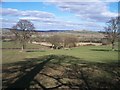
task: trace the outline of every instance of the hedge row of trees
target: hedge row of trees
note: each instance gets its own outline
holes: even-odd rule
[[[59,36],[61,35],[55,35],[50,37],[49,37],[47,41],[48,42],[52,44],[52,48],[57,49],[64,48],[68,48],[75,47],[77,42],[78,42],[78,41],[77,37],[69,35],[64,36],[66,35]]]

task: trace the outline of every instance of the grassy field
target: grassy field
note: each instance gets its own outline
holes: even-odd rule
[[[32,44],[28,44],[26,48],[26,51],[20,53],[20,49],[12,49],[15,48],[20,48],[20,45],[12,42],[3,42],[2,59],[3,66],[2,67],[2,76],[3,90],[5,89],[3,88],[18,88],[18,87],[23,89],[34,88],[38,88],[43,90],[50,89],[60,89],[58,88],[68,89],[72,90],[74,88],[84,90],[88,89],[89,90],[105,89],[106,90],[117,90],[119,89],[120,79],[119,74],[120,76],[120,69],[118,66],[118,51],[111,51],[111,47],[109,46],[82,46],[70,49],[70,50],[61,49],[57,50],[52,50],[47,48],[43,46]]]
[[[35,58],[41,56],[54,54],[57,55],[66,55],[73,56],[79,58],[83,60],[89,61],[100,62],[116,62],[118,59],[118,52],[116,51],[111,51],[111,47],[109,46],[82,46],[70,49],[70,50],[61,49],[59,50],[53,50],[47,49],[43,46],[31,44],[30,44],[25,48],[29,48],[30,49],[25,52],[20,52],[20,49],[18,50],[14,49],[16,50],[10,49],[4,49],[3,52],[3,61],[1,62],[6,63],[15,62],[23,60],[26,58]],[[10,42],[4,42],[3,44],[3,48],[20,48],[20,46],[19,44],[15,44]],[[33,49],[34,48],[36,49]]]

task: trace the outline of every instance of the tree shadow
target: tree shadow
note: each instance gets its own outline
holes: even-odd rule
[[[45,52],[45,50],[28,50],[25,52]]]
[[[116,50],[114,51],[120,52],[120,50]]]
[[[103,63],[88,63],[87,66],[83,66],[75,64],[75,65],[70,66],[71,69],[70,69],[67,71],[69,78],[76,79],[79,81],[77,83],[73,82],[72,83],[73,85],[77,84],[77,87],[78,85],[80,89],[85,90],[85,89],[88,90],[104,90],[102,89],[109,90],[113,90],[117,89],[116,90],[120,88],[120,70],[119,72],[120,68],[120,67],[118,67],[117,63],[111,63],[107,64]],[[83,82],[80,81],[82,80]]]
[[[102,89],[111,90],[118,90],[120,87],[119,88],[120,80],[120,68],[117,63],[112,62],[110,63],[97,63],[85,61],[79,58],[73,57],[74,56],[58,55],[49,55],[43,57],[27,59],[24,61],[17,62],[3,65],[3,81],[2,79],[3,85],[3,90],[15,89],[24,90],[28,90],[33,88],[45,90],[67,89],[72,90],[72,89],[79,90],[104,90]]]
[[[91,49],[89,50],[96,51],[106,51],[107,52],[112,50],[104,49]]]
[[[52,61],[53,56],[51,54],[51,56],[44,58],[43,59],[45,60],[40,60],[35,58],[29,59],[31,60],[21,61],[19,62],[6,65],[2,65],[4,66],[3,68],[3,73],[11,74],[17,72],[19,72],[20,75],[14,76],[16,77],[9,79],[11,80],[15,78],[18,78],[15,82],[7,86],[8,87],[4,89],[7,90],[8,90],[12,88],[21,88],[23,90],[26,88],[28,88],[30,83],[38,73],[42,70],[46,63],[48,63],[51,59]],[[5,66],[9,66],[8,67],[7,69],[4,69]],[[6,79],[3,79],[4,82]],[[12,69],[9,69],[10,68]]]
[[[107,49],[89,49],[92,51],[103,51],[108,52],[113,50]],[[113,51],[120,52],[120,50],[115,50]]]

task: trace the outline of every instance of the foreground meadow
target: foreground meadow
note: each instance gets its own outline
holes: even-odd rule
[[[92,89],[104,89],[102,88],[109,90],[118,90],[120,87],[119,88],[120,80],[120,68],[118,64],[118,51],[111,51],[111,47],[109,46],[82,46],[74,48],[67,50],[64,49],[52,50],[43,46],[38,45],[30,44],[25,48],[27,48],[25,52],[20,52],[20,48],[19,44],[14,44],[11,42],[4,42],[3,45],[3,53],[2,57],[3,67],[3,81],[2,79],[3,85],[3,89],[7,88],[22,88],[22,90],[32,88],[39,88],[44,90],[49,89],[55,89],[55,90],[59,88],[71,89],[75,88],[76,89],[88,90]],[[13,48],[17,48],[18,49],[13,49]]]
[[[81,59],[86,61],[101,62],[117,62],[118,60],[118,52],[120,51],[116,50],[118,51],[111,51],[111,47],[109,46],[82,46],[74,48],[68,49],[70,50],[62,49],[52,50],[52,49],[39,45],[32,44],[28,44],[26,47],[26,51],[24,52],[19,52],[21,51],[20,49],[20,45],[12,42],[3,42],[3,50],[2,57],[3,55],[2,59],[3,58],[2,62],[3,64],[5,63],[9,63],[13,62],[22,61],[26,59],[27,58],[35,58],[41,56],[54,54],[55,55],[64,55],[73,56]]]

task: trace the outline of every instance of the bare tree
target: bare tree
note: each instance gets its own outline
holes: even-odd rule
[[[61,46],[61,37],[58,35],[54,35],[48,38],[48,43],[49,41],[52,45],[52,48],[57,49]]]
[[[58,49],[63,47],[64,49],[65,47],[68,48],[75,47],[77,42],[78,42],[78,41],[77,37],[70,35],[54,35],[48,38],[48,43],[49,41],[52,45],[52,48]]]
[[[77,37],[68,35],[69,36],[65,36],[64,39],[64,47],[69,47],[67,48],[75,47],[77,42],[78,42],[78,41]]]
[[[106,36],[108,40],[109,40],[112,45],[112,50],[116,49],[115,48],[115,43],[117,40],[118,36],[120,32],[119,30],[120,26],[120,17],[115,17],[117,18],[113,18],[107,22],[107,26],[105,27],[106,35],[108,36]]]
[[[22,44],[21,50],[22,48],[22,52],[25,48],[26,44],[30,39],[31,35],[32,35],[35,28],[34,26],[30,21],[26,20],[19,20],[16,25],[12,27],[11,32],[14,33],[15,36],[15,40],[20,42],[21,46]]]

